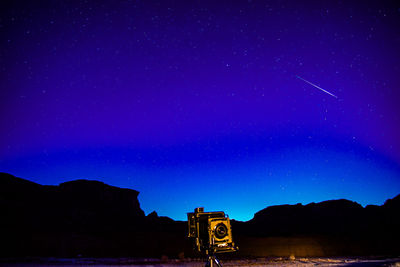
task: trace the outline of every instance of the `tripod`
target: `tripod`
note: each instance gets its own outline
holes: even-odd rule
[[[208,257],[205,267],[222,267],[221,263],[219,261],[215,255],[208,255]]]

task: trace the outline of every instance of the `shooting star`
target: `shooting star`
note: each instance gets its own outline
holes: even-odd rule
[[[337,96],[331,93],[316,85],[306,80],[301,77],[296,75],[297,78],[300,79],[309,84],[326,93],[336,98],[338,98]]]

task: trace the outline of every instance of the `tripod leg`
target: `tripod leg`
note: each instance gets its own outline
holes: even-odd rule
[[[211,256],[209,256],[205,265],[205,267],[214,267],[213,264],[213,260]]]
[[[216,267],[222,267],[222,266],[218,259],[215,257],[214,260],[216,264]]]
[[[209,256],[207,261],[205,267],[222,267],[222,265],[218,259],[214,256]]]

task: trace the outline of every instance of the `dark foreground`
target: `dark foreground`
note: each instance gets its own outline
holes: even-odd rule
[[[14,260],[10,259],[0,262],[0,266],[27,266],[31,267],[38,266],[38,267],[49,266],[67,267],[68,266],[94,266],[98,267],[115,266],[165,266],[176,267],[180,266],[197,267],[204,266],[204,259],[169,260],[166,259],[162,261],[157,259],[145,258],[141,259],[127,258],[121,258],[117,259],[109,258],[84,258],[76,259],[70,258],[66,259],[44,258],[35,258],[37,259],[21,260]],[[302,266],[306,267],[311,266],[353,266],[357,267],[368,266],[368,267],[377,266],[400,267],[400,258],[300,258],[296,259],[280,258],[257,258],[255,259],[246,259],[226,260],[222,262],[223,266],[249,266],[253,267],[258,266]]]
[[[57,186],[47,186],[38,184],[0,172],[0,263],[7,259],[24,259],[28,258],[57,259],[83,258],[90,259],[101,258],[120,259],[125,258],[158,259],[165,258],[192,259],[200,257],[193,252],[193,245],[187,237],[187,222],[158,216],[156,212],[145,215],[138,200],[138,191],[110,186],[98,181],[79,180],[63,183]],[[329,259],[340,257],[369,256],[400,257],[400,194],[379,206],[371,205],[364,207],[355,202],[347,200],[331,200],[318,203],[272,206],[257,212],[252,220],[245,222],[231,220],[233,239],[239,250],[234,255],[221,257],[227,266],[243,266],[240,261],[231,261],[232,257],[240,259],[278,257],[287,258],[292,254],[297,259],[308,259],[294,262],[280,262],[276,264],[315,264],[309,260],[318,258]],[[198,262],[179,262],[185,266],[192,266]],[[65,264],[75,264],[76,261],[65,261]],[[273,262],[259,263],[263,265],[277,263]],[[111,265],[124,263],[111,261]],[[333,264],[348,264],[347,261]],[[161,263],[152,261],[152,265]],[[98,264],[109,264],[103,261]],[[328,261],[323,264],[332,264]]]

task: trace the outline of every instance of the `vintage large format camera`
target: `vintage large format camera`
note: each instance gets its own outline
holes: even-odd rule
[[[193,239],[195,249],[199,252],[205,253],[208,255],[214,255],[215,253],[232,252],[238,250],[233,241],[232,237],[230,221],[227,215],[223,211],[213,212],[204,212],[204,208],[196,208],[195,211],[187,214],[188,218],[188,237]]]

